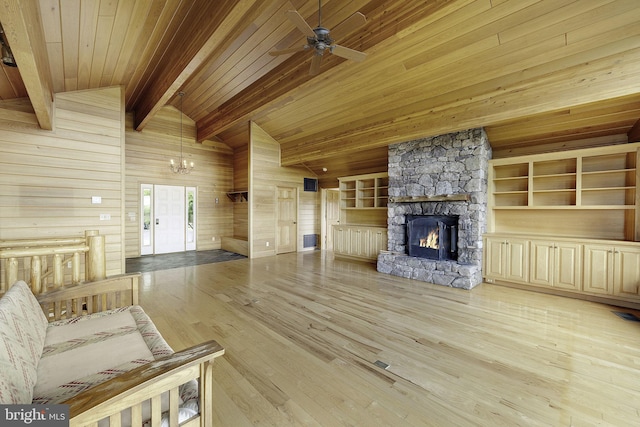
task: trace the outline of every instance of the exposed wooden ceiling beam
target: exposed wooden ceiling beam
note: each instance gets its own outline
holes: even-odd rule
[[[245,122],[259,114],[270,109],[275,102],[291,96],[289,92],[318,76],[309,76],[309,65],[311,57],[308,52],[300,52],[281,64],[229,101],[225,103],[205,117],[197,121],[198,140],[202,141],[228,129],[241,122]],[[365,51],[386,41],[388,44],[402,29],[409,28],[425,18],[433,18],[438,10],[452,5],[445,0],[439,0],[424,4],[415,2],[371,3],[361,11],[366,17],[367,25],[345,38],[340,44],[361,51]],[[325,55],[322,61],[321,75],[345,61],[333,55]],[[460,7],[465,2],[461,2],[454,7]]]
[[[180,27],[181,36],[174,39],[169,49],[176,57],[166,58],[166,62],[159,72],[153,79],[153,83],[147,89],[141,98],[141,102],[135,107],[135,128],[140,131],[156,113],[173,98],[187,80],[229,36],[239,24],[244,16],[259,0],[228,1],[224,4],[207,0],[196,0],[187,3],[192,7]]]
[[[635,142],[640,141],[640,120],[639,118],[628,132],[627,134],[628,138],[628,142]]]
[[[41,21],[38,1],[5,0],[0,5],[0,19],[25,87],[34,109],[39,124],[42,129],[51,130],[53,126],[53,86]]]

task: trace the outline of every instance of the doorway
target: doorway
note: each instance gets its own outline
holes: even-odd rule
[[[197,206],[197,193],[195,187],[141,184],[141,227],[140,250],[141,255],[160,254],[195,250],[197,242],[196,224]]]
[[[323,250],[333,250],[333,226],[340,224],[340,216],[339,193],[339,189],[324,189],[322,196],[322,224],[321,222],[322,235],[321,246]]]
[[[294,187],[277,187],[277,224],[276,247],[276,254],[288,253],[296,251],[297,241],[297,189]]]

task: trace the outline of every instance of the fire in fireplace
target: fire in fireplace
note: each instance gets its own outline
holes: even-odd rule
[[[407,227],[407,249],[410,256],[420,257],[429,259],[440,260],[457,260],[458,216],[440,215],[407,215],[406,219]]]

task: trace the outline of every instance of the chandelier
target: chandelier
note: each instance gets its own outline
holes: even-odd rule
[[[187,160],[183,158],[183,102],[184,92],[179,92],[178,94],[180,97],[180,157],[179,162],[176,163],[173,158],[170,161],[170,168],[173,173],[178,174],[189,174],[194,167],[194,162],[187,163]]]

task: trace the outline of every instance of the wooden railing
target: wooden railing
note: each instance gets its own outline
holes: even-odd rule
[[[82,265],[84,265],[84,280],[90,282],[106,278],[105,237],[94,230],[87,230],[84,237],[54,238],[49,239],[0,241],[0,269],[2,273],[0,280],[0,294],[6,292],[10,286],[18,280],[23,280],[30,284],[32,290],[35,295],[77,284],[83,280]],[[68,264],[69,271],[65,273],[65,264]]]

